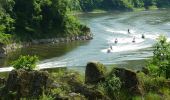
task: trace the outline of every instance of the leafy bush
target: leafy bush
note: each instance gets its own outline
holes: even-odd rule
[[[11,43],[11,38],[13,37],[9,34],[1,33],[0,31],[0,43],[4,44],[8,44]],[[0,29],[1,31],[1,27],[0,25]]]
[[[159,36],[159,37],[156,44],[155,43],[154,49],[153,56],[150,62],[147,67],[150,73],[150,75],[155,76],[163,76],[167,78],[170,78],[170,44],[168,41],[167,43],[167,38],[164,36],[163,35]]]
[[[153,77],[146,75],[143,73],[138,73],[138,76],[141,83],[146,92],[151,92],[149,91],[155,92],[159,92],[157,91],[164,87],[166,87],[165,81],[167,80],[163,77]]]
[[[122,84],[119,78],[114,75],[109,75],[106,79],[105,83],[103,85],[106,91],[110,98],[118,100],[119,98],[120,91],[121,87],[121,83]]]
[[[36,68],[36,64],[38,61],[38,57],[36,56],[32,56],[26,55],[28,56],[20,56],[19,59],[13,62],[13,67],[16,69],[21,69],[28,70],[32,70]]]

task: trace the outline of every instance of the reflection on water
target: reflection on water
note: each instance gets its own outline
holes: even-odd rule
[[[79,46],[83,45],[87,45],[89,41],[73,41],[75,42],[68,43],[52,44],[48,44],[34,45],[24,48],[16,50],[15,52],[10,53],[7,57],[3,58],[0,58],[0,66],[8,66],[10,65],[12,61],[16,60],[20,55],[37,55],[41,61],[42,60],[49,59],[54,57],[58,57],[62,56],[75,49]]]

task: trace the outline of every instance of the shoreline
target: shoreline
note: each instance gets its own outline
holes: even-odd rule
[[[57,38],[41,39],[35,39],[30,42],[26,42],[16,43],[8,44],[6,45],[0,44],[0,58],[2,58],[8,55],[9,53],[21,48],[30,46],[31,45],[45,44],[49,44],[62,43],[66,43],[74,41],[81,41],[92,40],[93,38],[93,34],[89,33],[85,35],[76,36],[64,37]]]
[[[145,59],[133,60],[127,60],[123,61],[120,63],[111,64],[107,65],[103,64],[108,67],[106,68],[108,69],[112,69],[114,67],[123,68],[127,68],[135,71],[143,69],[141,68],[145,66],[146,66],[146,59],[149,59],[147,58]],[[64,66],[48,67],[48,66],[43,67],[39,65],[37,65],[37,67],[38,69],[36,70],[45,70],[43,69],[47,70],[51,70],[59,68],[68,68],[68,69],[77,71],[81,73],[84,73],[85,69],[85,66],[74,66],[70,67]],[[10,66],[8,67],[4,67],[0,68],[0,74],[3,73],[7,73],[9,72],[14,68]]]

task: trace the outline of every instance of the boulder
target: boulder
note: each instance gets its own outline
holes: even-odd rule
[[[110,98],[108,97],[102,92],[98,90],[94,87],[90,87],[81,83],[76,82],[76,83],[71,82],[73,91],[76,93],[80,93],[80,94],[85,96],[85,97],[89,99],[87,100],[110,100]]]
[[[98,62],[89,62],[86,67],[85,74],[85,83],[94,84],[99,83],[97,82],[104,81],[105,80],[106,68],[104,65]]]
[[[114,75],[115,73],[116,77],[119,77],[122,83],[122,88],[127,90],[130,94],[135,95],[142,95],[142,90],[143,90],[141,85],[140,84],[139,80],[136,73],[130,70],[123,68],[115,68],[114,71]]]
[[[9,76],[7,80],[6,85],[5,85],[3,93],[0,95],[6,96],[11,92],[15,93],[17,98],[17,99],[23,97],[27,98],[32,97],[33,97],[37,98],[43,94],[43,93],[47,88],[48,86],[46,85],[50,83],[47,82],[51,79],[49,79],[49,75],[48,72],[44,71],[33,71],[17,70],[12,70],[9,74]]]
[[[61,82],[64,82],[65,81],[71,88],[72,93],[69,94],[68,97],[71,98],[71,100],[73,100],[75,99],[72,99],[73,98],[78,98],[76,99],[75,100],[83,100],[84,100],[84,96],[86,98],[88,98],[88,100],[109,100],[107,96],[103,95],[105,94],[103,93],[95,88],[95,87],[87,85],[86,85],[79,79],[80,77],[78,73],[69,73],[68,76],[66,72],[66,75],[63,76],[63,81]],[[76,92],[76,96],[75,94]]]

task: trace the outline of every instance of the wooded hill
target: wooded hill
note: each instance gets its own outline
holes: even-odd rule
[[[44,38],[59,37],[73,36],[87,34],[86,30],[90,30],[84,25],[80,24],[80,22],[73,16],[72,11],[84,11],[82,12],[92,11],[96,9],[107,10],[132,10],[136,8],[144,8],[148,9],[148,8],[153,6],[158,8],[161,7],[169,6],[170,4],[170,0],[0,0],[0,42],[3,43],[9,43],[12,37],[20,41],[21,40],[23,41],[28,40]]]

